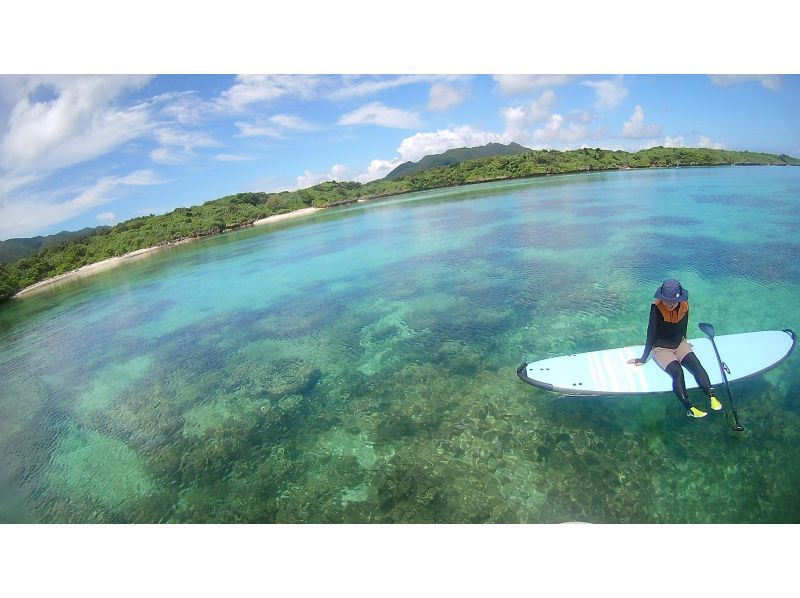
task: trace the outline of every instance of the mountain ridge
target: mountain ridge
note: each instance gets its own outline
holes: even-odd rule
[[[515,155],[531,151],[532,150],[514,142],[504,144],[494,142],[481,146],[457,148],[451,148],[442,153],[426,155],[416,162],[408,161],[398,166],[381,180],[393,181],[428,169],[446,166],[451,166],[469,160],[507,155]]]
[[[14,238],[0,241],[0,263],[10,263],[29,256],[49,247],[53,247],[69,241],[82,239],[102,230],[112,228],[109,226],[99,226],[97,227],[89,227],[76,231],[69,231],[65,230],[51,235],[39,236],[27,238]]]

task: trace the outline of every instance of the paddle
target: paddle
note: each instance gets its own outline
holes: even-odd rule
[[[729,383],[725,371],[727,367],[722,361],[718,351],[714,340],[715,332],[714,327],[708,323],[700,323],[699,326],[702,332],[710,339],[716,355],[731,404],[731,409],[734,417],[735,425],[733,428],[734,431],[740,432],[744,430],[739,421]]]

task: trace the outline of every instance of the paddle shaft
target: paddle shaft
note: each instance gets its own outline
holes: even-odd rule
[[[725,371],[725,367],[722,361],[713,337],[709,335],[710,340],[719,364],[721,374],[730,400],[732,413],[733,413],[735,424],[734,431],[743,431],[743,428],[740,423],[737,414],[733,397]]]

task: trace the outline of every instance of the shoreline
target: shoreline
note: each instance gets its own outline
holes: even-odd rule
[[[125,262],[135,260],[162,249],[187,242],[193,239],[185,239],[177,242],[136,250],[125,254],[89,264],[76,269],[35,283],[18,291],[12,298],[16,298],[45,290],[51,287],[70,280],[75,280],[85,278],[104,271],[115,268]]]
[[[137,250],[125,254],[89,264],[76,269],[35,283],[18,291],[12,298],[13,299],[31,295],[48,289],[65,282],[89,277],[95,274],[115,268],[124,263],[136,260],[163,249],[208,237],[202,236],[200,237],[192,237]],[[260,219],[249,225],[229,229],[230,231],[243,229],[252,226],[258,226],[312,214],[325,208],[319,208],[309,207]]]

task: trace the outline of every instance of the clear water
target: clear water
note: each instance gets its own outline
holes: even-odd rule
[[[732,385],[745,433],[733,433],[724,414],[689,421],[674,395],[566,398],[522,384],[514,372],[522,361],[643,342],[651,294],[664,278],[675,276],[691,291],[693,334],[699,321],[713,322],[719,334],[800,327],[800,168],[731,167],[635,171],[565,176],[455,188],[368,203],[188,244],[0,308],[0,522],[800,522],[800,380],[796,355],[767,375]]]

